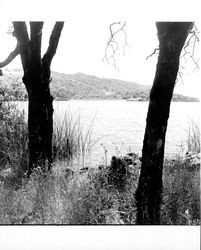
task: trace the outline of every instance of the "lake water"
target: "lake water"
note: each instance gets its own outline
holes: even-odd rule
[[[56,119],[62,119],[66,112],[70,112],[74,118],[80,117],[81,124],[84,124],[84,130],[87,130],[92,123],[93,125],[92,141],[96,141],[95,145],[92,149],[91,156],[92,160],[98,162],[105,161],[105,152],[104,147],[107,151],[107,159],[109,160],[112,155],[127,153],[129,149],[137,153],[141,154],[145,128],[145,124],[148,106],[148,102],[137,102],[121,100],[71,100],[69,101],[64,101],[54,102],[54,115]],[[181,144],[187,137],[189,127],[192,121],[198,123],[200,120],[200,103],[186,102],[172,102],[166,137],[165,156],[168,157],[172,157],[181,152]],[[27,110],[27,102],[25,105],[25,110]]]

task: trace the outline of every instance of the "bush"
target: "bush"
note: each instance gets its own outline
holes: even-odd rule
[[[19,111],[15,103],[9,100],[12,98],[12,90],[6,89],[0,85],[0,170],[7,168],[12,166],[12,169],[17,175],[22,173],[26,169],[28,161],[28,138],[27,125],[25,121],[25,117],[24,113]]]

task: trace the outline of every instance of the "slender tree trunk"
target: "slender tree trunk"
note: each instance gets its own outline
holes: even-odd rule
[[[155,25],[157,25],[159,44],[159,55],[154,82],[150,94],[150,99],[146,122],[146,126],[143,144],[142,155],[142,163],[138,186],[136,193],[137,217],[137,224],[161,224],[160,218],[162,185],[163,162],[164,156],[165,139],[168,119],[169,117],[170,105],[179,66],[179,62],[180,54],[192,24],[188,22],[160,22]]]

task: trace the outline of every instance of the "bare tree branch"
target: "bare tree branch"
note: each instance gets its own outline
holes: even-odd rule
[[[9,55],[4,61],[0,62],[0,68],[3,68],[4,67],[13,61],[18,54],[19,56],[20,51],[19,53],[19,44],[17,43],[16,47]]]
[[[8,27],[8,29],[6,33],[9,35],[12,35],[14,30],[12,23],[10,23]]]
[[[182,84],[184,85],[183,76],[183,72],[182,71],[178,71],[178,75],[176,79],[176,83],[177,82],[179,81],[179,77],[180,79]]]
[[[183,48],[183,52],[181,56],[180,57],[180,64],[179,68],[178,77],[181,81],[183,85],[184,84],[183,77],[183,72],[185,69],[184,65],[190,61],[192,61],[194,66],[195,66],[191,72],[189,73],[192,73],[199,69],[199,64],[198,66],[199,59],[195,53],[197,46],[198,41],[199,43],[199,36],[198,38],[199,31],[196,26],[195,23],[192,23],[192,26],[190,30],[189,29],[189,34],[188,38],[187,38]]]
[[[193,26],[189,33],[189,36],[185,44],[183,49],[184,53],[182,54],[181,58],[184,58],[186,61],[186,57],[190,58],[193,62],[195,65],[198,70],[199,68],[198,64],[199,58],[197,61],[194,56],[195,55],[195,51],[197,43],[198,41],[199,43],[199,38],[198,36],[199,32],[195,24],[193,24]]]
[[[51,35],[50,37],[49,44],[48,48],[42,59],[43,65],[45,65],[49,67],[51,63],[52,59],[54,56],[56,52],[60,37],[62,29],[63,29],[64,23],[65,22],[56,22]]]
[[[197,69],[199,69],[199,64],[198,66],[199,58],[197,60],[195,57],[195,53],[197,42],[199,42],[199,36],[198,38],[199,31],[196,26],[195,23],[192,23],[191,27],[189,29],[189,33],[188,38],[187,38],[183,48],[183,52],[180,57],[180,62],[177,80],[175,81],[181,80],[182,84],[184,84],[184,82],[183,78],[184,74],[183,71],[185,70],[184,63],[185,62],[186,63],[190,60],[188,59],[192,60],[195,67],[192,72],[193,72]],[[153,52],[149,55],[146,58],[146,60],[154,55],[158,54],[159,48],[155,48]],[[184,62],[182,61],[184,60]]]
[[[149,57],[151,57],[156,54],[159,54],[157,53],[159,50],[159,48],[155,48],[153,52],[149,55],[146,57],[146,61]]]
[[[109,64],[111,64],[118,70],[116,62],[116,56],[121,54],[120,44],[117,38],[115,37],[119,34],[123,34],[123,37],[124,41],[122,47],[121,45],[123,52],[123,56],[125,53],[125,47],[128,46],[127,39],[127,35],[125,29],[126,23],[124,22],[115,22],[111,24],[110,24],[109,28],[110,36],[105,49],[105,54],[102,60],[104,61],[104,60]],[[114,27],[117,27],[118,25],[118,28],[114,29]]]

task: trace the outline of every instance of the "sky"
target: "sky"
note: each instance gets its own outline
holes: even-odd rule
[[[57,52],[52,62],[52,70],[65,73],[73,73],[80,72],[101,77],[120,79],[151,85],[153,81],[155,73],[157,58],[157,54],[146,60],[147,56],[151,54],[158,45],[157,33],[155,25],[155,21],[177,20],[193,20],[197,21],[197,13],[189,15],[189,12],[183,11],[184,16],[180,18],[175,10],[176,18],[171,19],[171,14],[174,14],[174,8],[167,8],[172,6],[173,1],[171,0],[166,8],[166,12],[157,11],[158,8],[163,7],[160,1],[155,1],[157,4],[155,9],[153,5],[153,1],[140,1],[141,4],[128,0],[112,0],[108,1],[88,0],[83,1],[79,0],[67,1],[62,0],[52,1],[41,1],[37,0],[33,1],[23,0],[14,1],[8,0],[0,0],[1,11],[0,37],[1,41],[0,54],[0,61],[2,61],[15,46],[16,42],[15,38],[7,34],[9,22],[16,20],[31,21],[45,20],[43,31],[43,54],[47,48],[49,37],[55,20],[66,21],[62,32]],[[120,48],[120,55],[116,57],[116,63],[118,70],[112,65],[110,65],[103,59],[107,42],[109,38],[109,25],[114,22],[126,22],[125,30],[127,35],[127,45],[124,51]],[[182,65],[186,69],[182,69],[183,77],[178,79],[175,90],[176,93],[199,97],[200,95],[199,72],[191,59],[189,59],[186,64],[183,60]],[[17,68],[21,67],[20,57],[18,57],[6,68]],[[199,42],[196,48],[195,58],[199,59]],[[122,46],[123,33],[116,38]],[[199,29],[199,22],[196,23]]]

